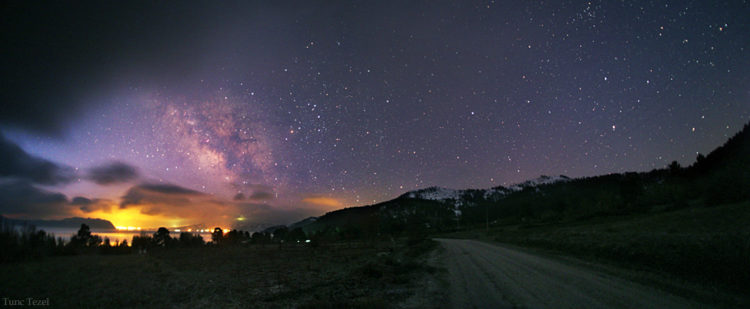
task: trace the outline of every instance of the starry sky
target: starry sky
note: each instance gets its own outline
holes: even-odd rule
[[[2,9],[2,72],[0,126],[3,165],[0,170],[0,214],[21,218],[101,217],[120,225],[179,226],[194,224],[246,226],[286,223],[342,207],[370,204],[390,199],[410,190],[434,186],[457,188],[484,188],[516,183],[543,175],[587,176],[662,168],[675,159],[685,166],[721,144],[750,120],[750,22],[750,4],[746,1],[422,1],[179,2],[134,2],[122,3],[4,3]]]

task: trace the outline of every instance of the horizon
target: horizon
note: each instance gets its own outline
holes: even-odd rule
[[[410,192],[417,192],[422,190],[437,189],[444,189],[456,191],[473,190],[486,190],[498,188],[508,189],[541,179],[546,179],[560,177],[564,177],[569,181],[573,181],[591,177],[599,177],[623,173],[610,173],[608,174],[595,175],[572,178],[562,174],[554,176],[548,175],[541,175],[537,177],[520,182],[508,185],[498,185],[493,187],[479,188],[452,188],[436,186],[431,186],[402,192],[393,198],[369,204],[355,205],[344,205],[340,208],[329,210],[318,215],[312,215],[304,218],[289,222],[278,222],[267,225],[257,225],[255,230],[250,232],[256,232],[271,227],[282,225],[287,226],[313,218],[318,218],[330,212],[351,208],[372,206],[391,201]],[[204,226],[210,226],[212,225],[200,222],[189,225],[177,226],[170,226],[162,225],[146,227],[122,226],[118,226],[106,219],[95,217],[68,217],[55,220],[40,219],[36,218],[24,219],[20,219],[26,221],[62,221],[70,219],[99,220],[104,220],[115,227],[112,231],[123,232],[153,232],[162,227],[166,228],[171,232],[211,233],[211,228],[195,229],[187,228],[185,227]],[[221,228],[225,234],[234,227],[230,226],[229,228]],[[645,173],[648,171],[628,171],[624,173]],[[657,170],[665,170],[669,167],[665,167],[652,169],[650,172]],[[62,229],[73,229],[73,227],[66,227]],[[561,180],[557,180],[550,183],[556,183]],[[36,228],[46,227],[42,225]],[[737,134],[742,132],[738,130]],[[710,152],[704,155],[712,153]],[[671,162],[677,162],[676,160]]]
[[[94,4],[80,5],[23,3],[7,7],[3,39],[8,51],[1,92],[4,109],[0,120],[0,215],[18,219],[100,218],[122,227],[221,226],[243,228],[290,223],[339,209],[382,203],[411,191],[434,187],[457,189],[506,187],[545,175],[565,175],[573,179],[625,172],[643,172],[663,168],[674,160],[686,167],[724,143],[750,121],[748,40],[743,39],[750,28],[736,4],[695,4],[659,6],[633,3],[555,4],[489,2],[482,5],[383,2],[330,4],[188,4],[176,10],[164,4]]]

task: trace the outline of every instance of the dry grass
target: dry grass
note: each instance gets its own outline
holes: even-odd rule
[[[49,298],[52,305],[58,307],[151,307],[155,308],[214,307],[286,308],[291,307],[367,307],[372,308],[393,307],[414,294],[419,278],[434,269],[420,266],[418,260],[432,248],[428,247],[421,251],[407,248],[406,241],[396,243],[358,243],[330,244],[316,248],[274,245],[214,248],[191,248],[162,250],[143,255],[110,256],[92,255],[53,257],[38,261],[0,265],[0,272],[2,297],[15,298]]]
[[[609,262],[629,268],[656,273],[661,273],[704,286],[711,290],[721,290],[740,295],[750,289],[750,224],[750,203],[745,202],[715,207],[696,207],[675,211],[617,217],[597,218],[582,222],[536,226],[506,226],[494,230],[491,234],[496,241],[524,246],[549,249],[590,260]]]

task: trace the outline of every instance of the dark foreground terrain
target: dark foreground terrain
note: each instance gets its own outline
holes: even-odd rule
[[[455,267],[451,276],[455,278],[455,272],[486,273],[484,277],[466,278],[457,277],[452,283],[463,280],[468,284],[498,291],[494,297],[501,304],[525,304],[535,307],[569,304],[589,304],[593,307],[630,307],[628,303],[636,304],[644,302],[661,307],[682,307],[699,304],[703,307],[750,307],[750,300],[746,293],[750,285],[750,215],[750,203],[742,202],[710,207],[700,205],[677,210],[641,214],[601,217],[566,223],[526,224],[512,224],[470,229],[462,232],[446,234],[442,237],[482,240],[486,243],[442,241],[446,254],[446,268]],[[665,294],[637,291],[635,299],[611,297],[614,303],[598,302],[598,296],[610,294],[586,287],[588,280],[578,274],[559,268],[566,263],[592,271],[586,276],[603,280],[592,273],[606,274],[645,286],[661,290]],[[629,289],[618,283],[607,283],[623,292]],[[552,299],[547,297],[557,293],[568,295]],[[449,263],[465,264],[459,269]],[[689,299],[686,303],[674,299]],[[487,243],[501,246],[491,248]],[[458,287],[473,291],[472,287]],[[579,282],[585,286],[576,287]],[[467,252],[463,257],[459,252]]]
[[[49,298],[50,306],[71,308],[92,307],[115,308],[123,307],[176,308],[278,308],[299,307],[306,308],[349,307],[434,307],[439,305],[430,302],[440,299],[429,294],[437,291],[433,274],[437,274],[436,269],[425,265],[427,255],[436,245],[428,239],[390,242],[353,242],[324,244],[317,247],[290,245],[257,245],[224,247],[176,248],[152,251],[146,254],[114,255],[87,255],[50,257],[35,261],[1,264],[0,269],[0,290],[4,299]]]
[[[506,247],[475,240],[453,239],[438,239],[445,250],[444,266],[448,269],[451,284],[449,292],[451,308],[643,308],[698,308],[704,306],[678,296],[672,295],[656,288],[643,285],[582,266],[532,254],[519,249]]]

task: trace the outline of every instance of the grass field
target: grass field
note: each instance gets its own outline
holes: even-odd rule
[[[456,233],[454,237],[478,238],[521,246],[548,250],[588,261],[596,261],[653,274],[653,278],[667,276],[682,281],[686,284],[696,284],[704,289],[709,298],[718,295],[737,295],[741,298],[750,288],[750,201],[713,207],[697,205],[686,209],[630,215],[602,217],[567,223],[532,224],[516,224],[490,227],[489,233],[482,228]],[[746,303],[748,299],[740,299],[741,303]]]
[[[291,307],[397,307],[409,302],[420,308],[429,299],[414,300],[415,295],[419,296],[423,277],[436,271],[421,262],[435,245],[429,240],[409,241],[403,240],[398,242],[368,243],[359,242],[326,244],[319,247],[264,245],[167,249],[142,255],[88,255],[51,257],[36,261],[0,265],[1,295],[10,299],[49,298],[53,307],[149,307],[153,308],[222,307],[282,308]]]

